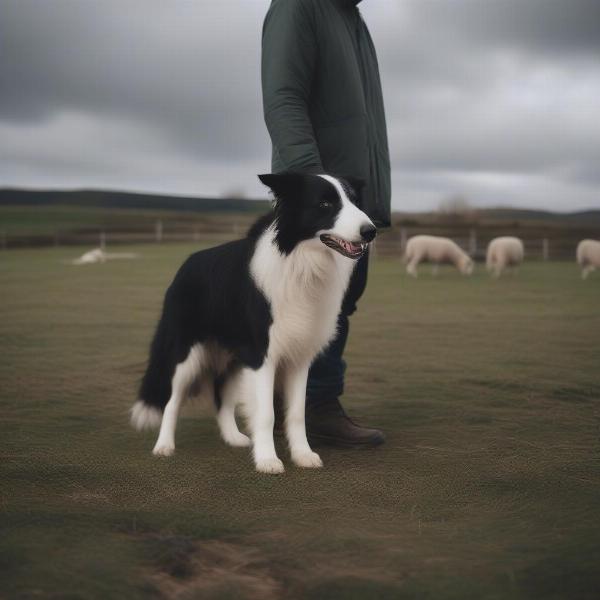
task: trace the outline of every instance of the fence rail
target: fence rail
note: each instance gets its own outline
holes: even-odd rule
[[[394,226],[379,233],[372,254],[382,256],[401,256],[409,238],[419,234],[441,235],[452,239],[476,260],[484,260],[488,243],[495,237],[502,235],[515,235],[524,241],[526,257],[537,259],[573,259],[578,242],[585,238],[600,238],[599,228],[529,226],[521,224],[510,227],[505,225],[458,226],[433,224],[428,224]],[[173,222],[159,220],[142,228],[126,230],[120,228],[108,229],[89,229],[77,231],[58,230],[39,234],[13,234],[9,231],[0,229],[0,249],[33,247],[70,246],[106,247],[116,245],[182,242],[216,243],[241,237],[252,221],[252,217],[242,216],[238,219],[218,223],[183,225],[181,221]]]

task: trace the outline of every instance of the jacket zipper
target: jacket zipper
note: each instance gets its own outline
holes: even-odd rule
[[[376,180],[378,175],[374,163],[371,129],[373,125],[371,119],[368,99],[367,80],[364,63],[361,44],[361,35],[360,30],[362,23],[362,19],[358,7],[355,7],[356,23],[354,28],[355,32],[357,53],[357,57],[362,86],[363,98],[365,106],[367,125],[367,142],[369,162],[369,173],[372,184],[376,184]],[[372,201],[375,207],[379,205],[376,197],[372,196]]]

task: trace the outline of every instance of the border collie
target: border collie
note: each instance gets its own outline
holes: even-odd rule
[[[138,429],[161,426],[153,454],[169,457],[175,450],[174,438],[177,418],[183,400],[200,390],[212,397],[217,407],[217,420],[223,440],[233,446],[252,446],[256,470],[266,473],[281,473],[285,468],[276,453],[273,436],[274,414],[273,389],[281,389],[285,407],[285,430],[293,463],[301,467],[321,467],[321,458],[309,447],[305,427],[305,396],[308,371],[312,361],[334,337],[342,300],[357,259],[363,255],[376,234],[376,227],[358,207],[362,183],[349,178],[340,179],[327,175],[283,173],[258,176],[271,190],[275,199],[272,210],[253,225],[245,238],[195,253],[183,264],[166,293],[162,314],[151,346],[149,362],[140,387],[139,399],[131,409],[131,423]],[[235,408],[241,401],[233,383],[241,378],[250,394],[244,401],[251,439],[239,431],[235,419]]]

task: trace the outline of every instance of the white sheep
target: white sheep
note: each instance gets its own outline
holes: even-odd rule
[[[577,262],[582,269],[582,279],[586,279],[589,273],[600,267],[600,241],[586,239],[579,242],[576,253]]]
[[[70,261],[71,264],[75,265],[79,265],[100,263],[104,263],[109,260],[120,259],[134,259],[139,257],[138,253],[125,252],[117,253],[108,253],[100,247],[87,252],[77,259]]]
[[[487,270],[491,272],[494,277],[499,277],[502,272],[507,268],[516,267],[523,261],[524,255],[524,246],[523,241],[516,237],[505,236],[495,238],[490,242],[487,249],[486,264]]]
[[[98,263],[102,263],[106,262],[107,257],[103,249],[97,248],[86,252],[80,257],[72,261],[72,264],[76,265],[91,264]]]
[[[420,262],[430,262],[434,264],[434,274],[437,270],[440,263],[453,263],[462,274],[469,275],[473,272],[474,264],[472,260],[455,242],[448,238],[436,236],[422,235],[418,235],[409,239],[406,248],[404,259],[406,263],[406,270],[408,274],[417,277],[417,267]]]

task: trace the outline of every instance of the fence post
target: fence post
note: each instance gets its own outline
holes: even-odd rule
[[[542,250],[543,260],[546,261],[549,259],[549,242],[548,238],[544,238],[542,241]]]
[[[106,248],[106,235],[104,231],[101,231],[100,234],[100,247],[103,252]]]
[[[477,234],[475,229],[474,228],[470,230],[469,243],[469,253],[471,257],[475,257],[477,253]]]
[[[158,220],[156,221],[155,230],[155,241],[158,243],[162,242],[163,236],[163,225],[162,220]]]

